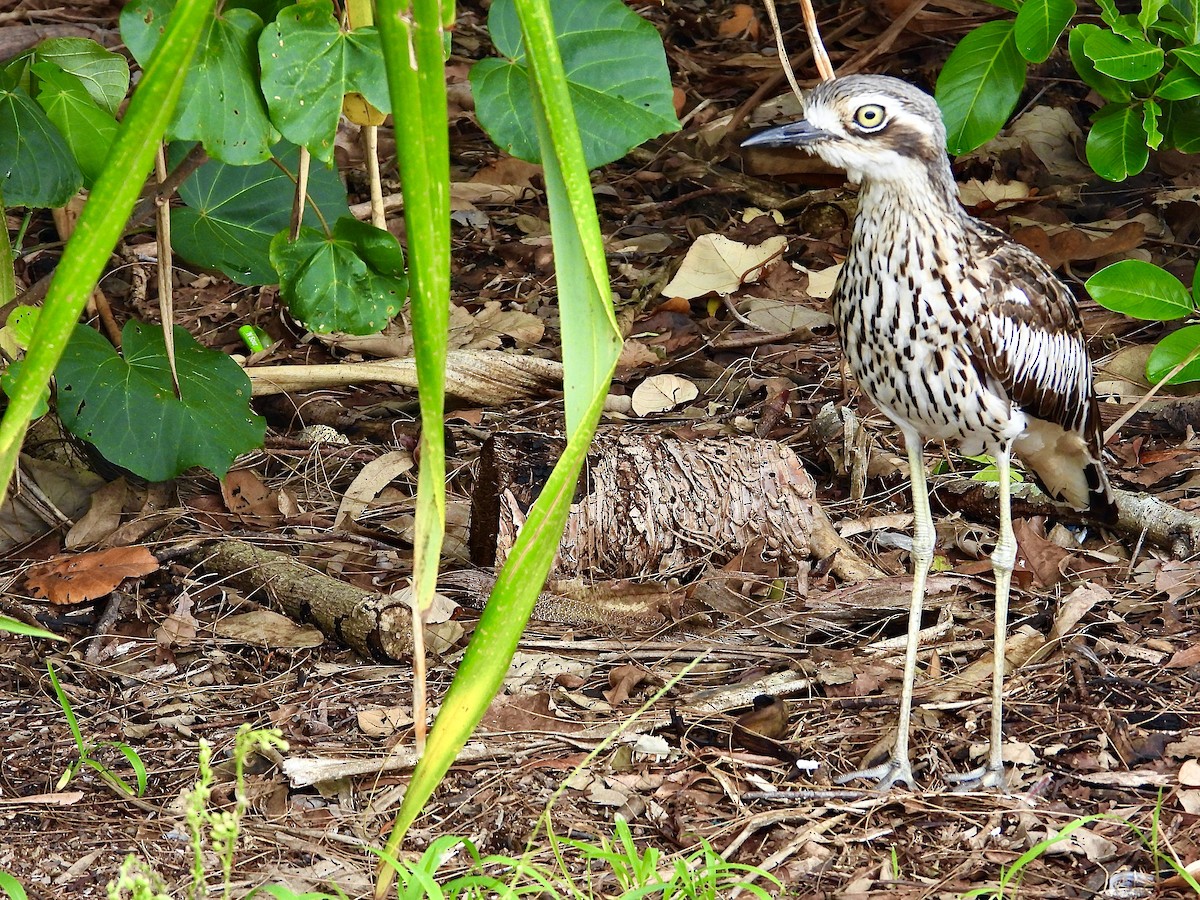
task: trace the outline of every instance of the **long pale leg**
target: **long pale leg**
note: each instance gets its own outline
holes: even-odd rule
[[[992,557],[995,586],[995,611],[990,743],[987,764],[960,777],[946,779],[964,788],[1005,788],[1005,782],[1002,753],[1003,719],[1003,688],[1006,662],[1005,655],[1010,584],[1018,549],[1012,527],[1010,498],[1011,484],[1009,471],[1011,444],[1005,444],[996,455],[996,467],[999,480],[1000,507],[998,537]]]
[[[858,778],[878,778],[878,790],[886,790],[898,783],[916,787],[909,756],[909,745],[912,701],[916,672],[918,645],[926,580],[932,563],[935,544],[935,531],[929,503],[921,440],[917,433],[903,429],[910,468],[914,530],[912,555],[914,568],[897,738],[888,762],[871,769],[850,773],[838,778],[837,782],[842,783]]]

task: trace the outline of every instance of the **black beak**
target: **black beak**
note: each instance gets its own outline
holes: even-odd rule
[[[813,142],[832,137],[830,133],[815,127],[803,119],[757,133],[741,143],[742,147],[760,146],[765,147],[802,147]]]

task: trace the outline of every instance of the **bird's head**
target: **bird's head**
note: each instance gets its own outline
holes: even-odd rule
[[[940,181],[948,166],[945,148],[946,134],[939,109],[933,97],[899,79],[878,75],[851,75],[820,83],[807,95],[804,119],[764,131],[743,142],[742,146],[797,147],[813,153],[832,165],[845,169],[852,180],[859,182],[901,182],[917,185],[931,178]]]

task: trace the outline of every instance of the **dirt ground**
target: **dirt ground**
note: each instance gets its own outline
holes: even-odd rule
[[[627,349],[612,393],[625,398],[652,375],[675,374],[698,387],[698,397],[664,413],[608,416],[604,429],[688,440],[749,434],[790,447],[813,478],[816,502],[866,562],[887,574],[864,584],[842,580],[828,557],[789,567],[751,548],[713,557],[669,590],[684,599],[645,621],[531,621],[503,694],[407,839],[406,855],[447,833],[470,837],[484,853],[521,854],[551,796],[568,781],[550,816],[556,833],[598,841],[621,812],[639,840],[673,854],[703,838],[732,860],[767,867],[794,897],[954,897],[995,883],[1023,852],[1081,816],[1100,815],[1025,867],[1021,894],[1042,898],[1184,896],[1160,854],[1193,864],[1200,855],[1200,569],[1186,540],[1162,547],[1133,525],[1107,530],[1020,505],[1007,686],[1006,755],[1012,762],[1008,794],[948,792],[945,776],[973,767],[988,730],[994,506],[962,487],[974,464],[929,446],[939,537],[916,700],[913,754],[922,790],[877,795],[833,788],[833,777],[860,767],[894,731],[908,603],[909,499],[899,436],[845,377],[815,276],[844,256],[854,195],[840,175],[792,154],[742,155],[736,141],[765,120],[746,101],[778,69],[763,13],[735,3],[633,3],[661,30],[686,126],[594,175]],[[69,646],[5,636],[0,648],[0,861],[35,898],[99,897],[127,853],[139,854],[178,887],[192,865],[177,797],[196,780],[197,740],[208,739],[224,763],[239,725],[280,728],[290,749],[250,767],[250,808],[233,878],[239,892],[266,883],[367,895],[374,861],[411,771],[411,667],[364,659],[312,626],[267,616],[270,601],[184,553],[222,535],[285,554],[364,591],[398,591],[409,574],[415,467],[400,473],[351,528],[335,528],[336,511],[363,466],[389,452],[412,453],[419,427],[413,392],[369,384],[258,399],[269,424],[267,447],[238,461],[255,503],[233,509],[217,480],[200,472],[159,487],[128,481],[106,543],[149,548],[162,566],[97,603],[63,607],[33,600],[25,570],[63,550],[66,527],[29,535],[4,555],[1,612],[37,621],[70,639]],[[1167,192],[1200,185],[1200,159],[1164,152],[1143,175],[1118,185],[1050,164],[1019,141],[978,152],[955,166],[975,214],[1045,250],[1077,291],[1100,380],[1106,424],[1128,407],[1127,382],[1162,328],[1110,314],[1085,298],[1079,283],[1098,267],[1124,255],[1151,259],[1191,283],[1200,235],[1195,205]],[[558,327],[540,176],[527,165],[503,158],[475,124],[465,81],[470,62],[489,53],[482,9],[462,3],[450,65],[453,180],[521,187],[463,210],[453,229],[454,304],[461,345],[557,359]],[[889,28],[904,3],[826,5],[819,11],[836,68],[896,74],[928,89],[956,39],[995,11],[971,0],[925,2],[903,28]],[[275,292],[180,268],[175,320],[210,348],[244,354],[236,328],[253,322],[277,342],[262,364],[368,359],[363,350],[307,339],[276,307]],[[1133,418],[1109,446],[1113,481],[1192,515],[1200,501],[1193,401],[1171,396],[1156,411]],[[451,446],[446,570],[468,570],[468,526],[481,442],[496,433],[561,429],[561,401],[537,395],[499,408],[454,402],[445,424]],[[751,244],[784,234],[787,256],[732,302],[667,300],[659,291],[695,238],[711,232]],[[107,788],[90,768],[59,784],[78,752],[45,670],[52,663],[96,756],[127,779],[133,772],[106,740],[129,743],[148,768],[149,788],[137,801]],[[1022,111],[1062,109],[1082,128],[1095,105],[1061,49],[1032,71]],[[117,3],[61,5],[21,0],[6,28],[78,26],[115,40]],[[477,619],[478,589],[439,625],[429,693],[436,708]],[[102,283],[118,317],[157,321],[157,305],[123,266]],[[59,247],[49,215],[32,221],[19,271],[27,286],[50,271]],[[783,698],[784,724],[764,743],[737,725],[757,694]],[[610,732],[699,656],[701,660],[593,761],[575,770]],[[350,774],[306,785],[287,764],[341,760]],[[866,424],[850,443],[818,422],[827,403]],[[787,318],[768,335],[745,319],[754,297]],[[354,201],[363,199],[364,176],[349,142],[340,156]],[[337,429],[349,443],[306,443],[298,431],[316,423]],[[795,6],[782,9],[794,51],[805,45]],[[801,197],[779,220],[742,215]],[[222,766],[213,803],[231,803],[231,772]],[[994,200],[1009,183],[1032,188],[1017,200]],[[536,860],[549,861],[542,835],[533,836]],[[714,582],[737,602],[712,602]]]

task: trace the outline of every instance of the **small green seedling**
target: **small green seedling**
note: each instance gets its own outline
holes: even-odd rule
[[[127,794],[140,796],[144,795],[149,780],[146,768],[136,751],[126,743],[113,741],[91,742],[84,738],[68,697],[60,684],[52,664],[47,661],[47,669],[58,702],[64,714],[79,754],[78,758],[71,763],[56,784],[56,789],[61,790],[72,780],[82,767],[86,766],[97,772],[103,780]],[[136,791],[108,767],[93,757],[93,753],[101,747],[111,747],[119,751],[126,759],[134,770],[137,783]]]

